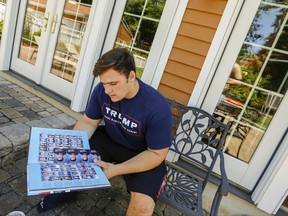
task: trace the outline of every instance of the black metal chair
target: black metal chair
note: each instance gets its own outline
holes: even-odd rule
[[[224,142],[230,126],[230,122],[226,124],[222,123],[207,112],[198,108],[183,106],[172,102],[171,106],[174,118],[174,136],[170,150],[166,159],[167,171],[167,181],[160,195],[160,200],[188,215],[203,215],[202,202],[202,194],[212,173],[212,170],[218,158],[220,163],[220,184],[214,196],[212,206],[210,210],[210,215],[217,215],[220,203],[223,195],[228,195],[229,187],[224,165],[224,160],[222,148]],[[189,170],[179,166],[179,160],[191,167],[195,167],[203,173],[205,173],[204,176],[195,175]]]

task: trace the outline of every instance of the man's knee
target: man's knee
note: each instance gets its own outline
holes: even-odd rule
[[[148,195],[136,192],[131,192],[131,197],[127,212],[126,214],[127,216],[132,215],[152,215],[154,210],[155,204],[155,203],[152,197],[148,196]]]

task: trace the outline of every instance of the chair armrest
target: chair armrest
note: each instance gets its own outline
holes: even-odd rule
[[[221,150],[219,154],[220,160],[220,166],[221,178],[221,182],[219,186],[220,187],[219,192],[221,194],[225,196],[227,196],[229,191],[229,184],[227,176],[225,169],[224,162],[224,156],[222,151]]]
[[[223,196],[227,196],[229,191],[229,184],[225,169],[224,162],[224,156],[222,150],[219,154],[220,158],[220,162],[221,180],[220,184],[218,187],[214,197],[211,209],[210,215],[213,216],[215,215],[216,216],[218,215],[219,206]]]

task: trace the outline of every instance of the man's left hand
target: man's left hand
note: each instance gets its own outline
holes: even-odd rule
[[[109,179],[116,176],[117,175],[116,170],[117,172],[116,165],[112,163],[108,163],[100,160],[94,160],[94,162],[102,168],[106,177]]]

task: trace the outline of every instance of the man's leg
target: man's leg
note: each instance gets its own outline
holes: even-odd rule
[[[164,162],[161,165],[145,172],[131,174],[123,176],[126,183],[127,189],[130,193],[131,197],[126,214],[128,216],[149,215],[149,216],[153,214],[154,209],[160,190],[162,189],[164,176],[166,175],[166,166]],[[136,151],[125,147],[119,144],[114,141],[107,135],[103,126],[98,128],[90,140],[90,148],[96,150],[100,152],[101,158],[103,161],[110,162],[114,161],[117,163],[121,163],[128,160],[133,157],[140,153],[140,151]],[[102,145],[99,145],[99,139],[103,140],[101,141]],[[94,146],[95,143],[98,146]],[[103,153],[104,157],[102,157]]]
[[[58,206],[68,202],[75,201],[77,198],[78,192],[74,191],[76,192],[62,193],[49,194],[42,198],[37,207],[38,212],[44,212],[52,209]]]
[[[130,200],[127,211],[127,216],[132,215],[130,216],[137,215],[152,215],[154,210],[155,204],[158,198],[159,194],[162,189],[164,185],[166,173],[166,166],[164,162],[163,163],[151,170],[143,172],[125,175],[124,174],[124,179],[126,183],[127,189],[131,195]]]
[[[154,200],[149,196],[148,195],[136,192],[131,192],[131,196],[130,200],[126,214],[126,216],[136,216],[134,215],[141,216],[150,216],[152,215],[154,210],[155,204]]]

